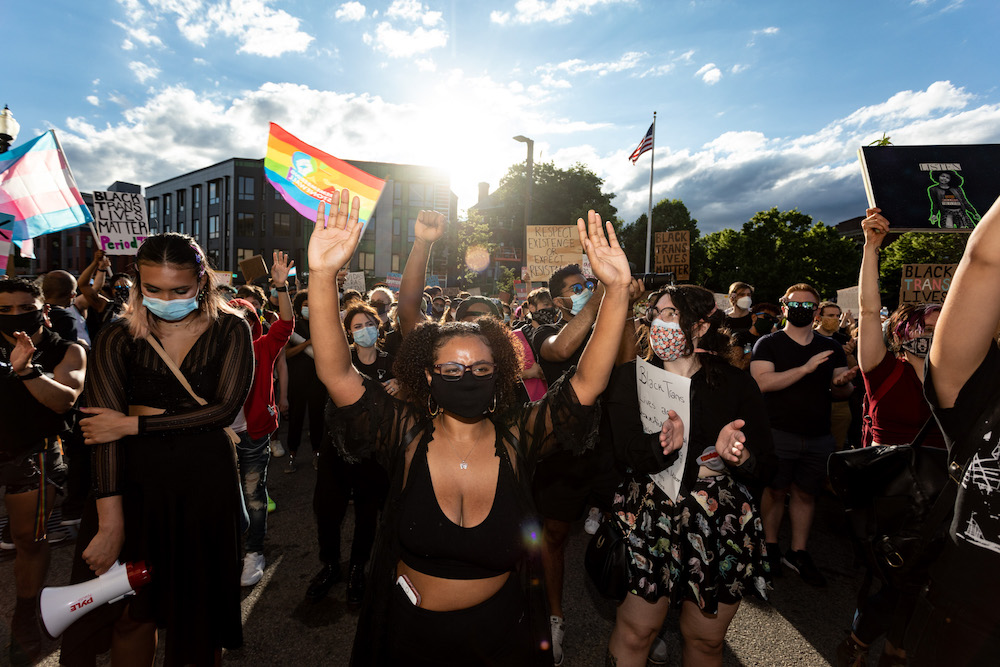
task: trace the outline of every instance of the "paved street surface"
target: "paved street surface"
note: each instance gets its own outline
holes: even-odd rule
[[[245,647],[225,654],[224,663],[260,667],[276,665],[347,665],[357,616],[346,608],[346,584],[335,585],[328,598],[314,605],[304,600],[304,590],[319,567],[311,502],[315,478],[307,445],[303,444],[297,473],[283,474],[286,458],[272,460],[269,476],[270,493],[279,509],[269,516],[265,577],[254,589],[244,589],[243,610]],[[835,647],[849,626],[862,573],[854,564],[851,549],[841,530],[837,500],[828,496],[821,499],[810,550],[829,583],[825,589],[811,588],[789,571],[776,580],[770,604],[745,601],[728,632],[724,663],[728,665],[827,665],[833,661]],[[567,627],[565,645],[567,667],[602,667],[614,616],[614,605],[597,597],[583,570],[582,558],[589,537],[578,522],[568,548],[565,606]],[[14,599],[12,552],[0,554],[0,647],[6,647]],[[75,544],[68,540],[53,547],[48,583],[57,586],[67,582]],[[670,615],[664,635],[671,650],[671,665],[681,665],[676,613]],[[58,642],[46,643],[43,665],[58,665]],[[344,527],[344,554],[349,553],[353,518],[350,508]],[[4,649],[0,664],[8,660]]]

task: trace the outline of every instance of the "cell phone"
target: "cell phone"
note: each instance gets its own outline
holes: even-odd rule
[[[419,593],[413,585],[406,574],[403,574],[398,576],[396,583],[403,591],[412,604],[417,607],[420,607],[421,598]]]

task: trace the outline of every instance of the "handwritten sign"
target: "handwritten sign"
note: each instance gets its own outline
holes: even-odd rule
[[[363,295],[366,293],[365,275],[363,271],[358,272],[349,272],[346,277],[344,285],[344,291],[351,290],[351,289],[356,290]]]
[[[654,258],[654,271],[658,273],[674,272],[676,281],[690,281],[690,231],[684,230],[659,232],[655,233]]]
[[[108,255],[134,255],[150,233],[144,197],[137,193],[102,191],[94,191],[93,196],[94,225],[102,249]]]
[[[399,291],[401,282],[402,274],[397,272],[391,272],[387,274],[386,280],[386,284],[391,291],[398,293]]]
[[[543,226],[526,226],[527,249],[526,254],[526,263],[530,282],[546,282],[555,271],[568,264],[583,264],[583,249],[579,239],[579,234],[576,226],[562,225],[545,225]]]
[[[211,270],[212,280],[212,284],[216,286],[225,285],[231,286],[233,278],[232,273],[228,271]]]
[[[528,291],[528,287],[527,283],[519,280],[514,280],[514,289],[516,300],[521,303],[527,299]]]
[[[837,303],[843,313],[850,311],[853,316],[856,320],[860,312],[859,299],[859,288],[857,286],[837,290]]]
[[[678,496],[686,459],[690,432],[690,379],[659,368],[640,358],[636,359],[636,377],[640,414],[644,432],[649,434],[658,433],[667,419],[669,410],[676,412],[683,424],[684,432],[683,443],[676,461],[668,468],[649,477],[673,500]]]
[[[900,289],[900,303],[943,303],[949,289],[958,264],[904,264],[902,274]]]

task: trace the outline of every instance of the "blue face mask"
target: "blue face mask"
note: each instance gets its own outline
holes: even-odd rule
[[[308,306],[303,306],[300,311],[303,319],[308,321],[309,317],[309,310]]]
[[[368,348],[373,346],[376,342],[378,338],[378,328],[372,325],[368,325],[361,329],[352,332],[355,343],[361,347]]]
[[[575,316],[582,310],[593,295],[593,291],[589,289],[585,289],[581,293],[572,295],[571,298],[572,301],[571,314]]]
[[[168,321],[177,321],[182,319],[194,311],[198,309],[198,300],[197,296],[181,299],[163,300],[148,296],[143,296],[143,305],[153,314],[159,318]]]

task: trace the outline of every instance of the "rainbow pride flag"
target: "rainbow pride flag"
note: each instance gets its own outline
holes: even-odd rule
[[[315,220],[319,200],[330,204],[333,200],[333,192],[347,188],[352,195],[360,198],[360,220],[363,226],[362,234],[375,208],[386,182],[348,163],[303,142],[276,124],[271,123],[264,165],[267,179],[289,204],[309,220]]]

